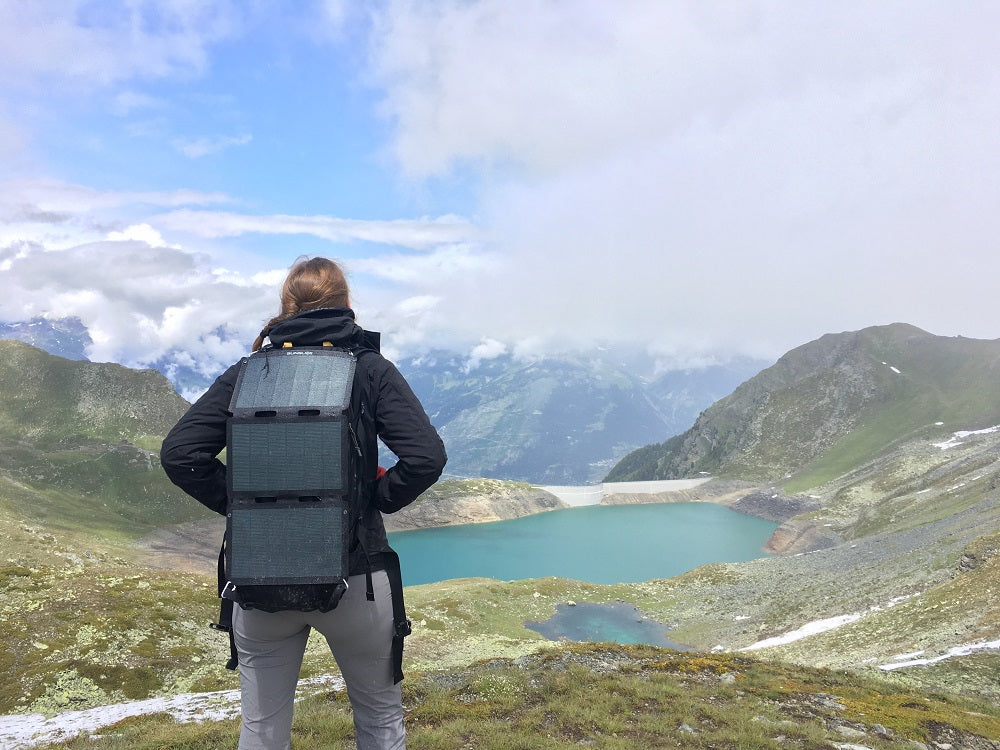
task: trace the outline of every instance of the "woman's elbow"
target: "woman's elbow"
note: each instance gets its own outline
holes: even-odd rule
[[[427,458],[427,476],[433,476],[432,483],[437,481],[441,475],[447,463],[447,455],[445,447],[442,441],[438,438],[429,454]]]

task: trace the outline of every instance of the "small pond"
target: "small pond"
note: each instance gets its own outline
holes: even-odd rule
[[[621,644],[646,644],[680,650],[691,650],[670,640],[667,635],[669,629],[667,625],[647,618],[633,605],[623,602],[616,602],[611,604],[578,603],[558,605],[556,614],[548,620],[540,622],[526,621],[525,626],[552,640],[564,639],[581,642],[613,642]]]

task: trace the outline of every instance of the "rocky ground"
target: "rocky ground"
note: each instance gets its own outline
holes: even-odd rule
[[[396,513],[383,517],[387,531],[391,532],[445,526],[508,520],[568,506],[550,493],[526,483],[484,479],[470,480],[450,480],[439,483],[426,492],[413,504]]]

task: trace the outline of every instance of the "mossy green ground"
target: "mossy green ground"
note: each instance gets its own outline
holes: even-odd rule
[[[173,692],[217,689],[232,683],[215,669],[219,640],[206,626],[216,605],[215,586],[209,577],[150,569],[120,555],[127,555],[127,548],[103,543],[81,548],[33,525],[0,521],[0,630],[0,713],[39,711],[50,713]]]
[[[603,643],[555,647],[540,655],[515,659],[489,659],[461,669],[413,673],[403,682],[408,744],[413,750],[450,750],[457,748],[524,750],[589,747],[623,750],[638,748],[829,748],[848,740],[878,750],[913,748],[912,742],[953,742],[956,748],[970,738],[1000,739],[1000,711],[994,706],[957,697],[902,690],[891,684],[836,671],[809,669],[730,655],[687,654],[644,646],[628,647]],[[125,720],[93,737],[82,737],[57,747],[100,750],[183,748],[211,750],[235,746],[238,721],[181,725],[163,714]],[[300,750],[355,747],[349,705],[342,691],[303,699],[298,705],[293,731],[293,746]]]

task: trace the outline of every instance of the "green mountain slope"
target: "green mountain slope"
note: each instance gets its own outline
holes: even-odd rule
[[[13,517],[69,532],[134,538],[161,525],[204,517],[208,513],[173,487],[159,468],[157,455],[162,438],[187,407],[163,376],[153,371],[135,371],[116,365],[64,360],[17,341],[0,341],[0,504]]]
[[[708,473],[769,481],[791,482],[793,486],[807,487],[846,473],[907,439],[961,429],[974,430],[1000,424],[1000,341],[938,337],[906,324],[893,324],[848,333],[830,334],[795,349],[701,414],[688,431],[661,444],[648,446],[625,457],[608,475],[608,481],[679,478]]]

